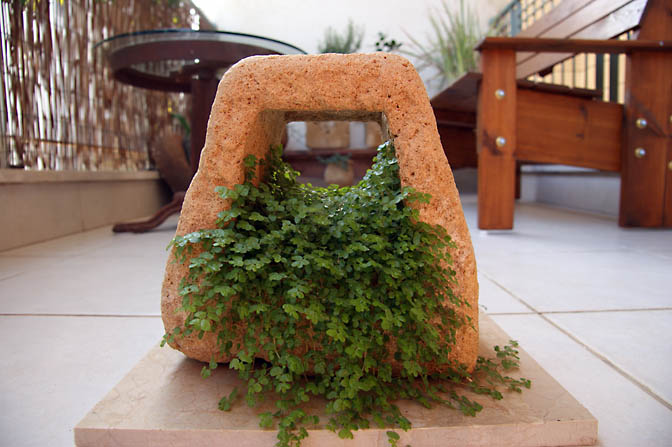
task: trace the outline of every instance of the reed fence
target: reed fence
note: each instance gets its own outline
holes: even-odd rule
[[[186,115],[188,96],[151,91],[124,85],[113,79],[102,53],[94,44],[114,35],[148,29],[173,28],[212,29],[212,25],[189,0],[2,0],[0,7],[1,62],[0,69],[0,168],[17,168],[43,170],[111,170],[132,171],[152,168],[149,150],[166,131],[178,129],[178,124],[170,117],[170,112]]]

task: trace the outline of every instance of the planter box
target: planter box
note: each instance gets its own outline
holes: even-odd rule
[[[0,215],[0,251],[46,240],[152,214],[166,202],[168,197],[167,191],[157,172],[153,171],[135,172],[95,172],[0,170],[0,206],[3,211]]]
[[[133,446],[156,447],[168,445],[182,447],[198,445],[217,446],[274,446],[276,441],[276,430],[259,428],[257,413],[276,409],[270,399],[258,408],[249,408],[240,397],[229,413],[216,410],[219,397],[230,393],[234,386],[245,389],[234,370],[219,367],[207,381],[200,376],[201,363],[188,359],[172,349],[154,347],[111,392],[94,407],[74,429],[75,445],[79,447],[129,447]],[[399,445],[430,446],[464,445],[486,447],[524,446],[529,447],[594,445],[597,439],[597,420],[524,351],[520,349],[521,369],[515,373],[533,380],[532,388],[521,393],[506,393],[504,400],[496,401],[487,396],[468,394],[486,408],[474,418],[439,405],[427,409],[408,401],[397,402],[403,412],[414,425],[409,431],[395,430],[402,436]],[[386,429],[377,429],[373,423],[371,429],[355,431],[353,440],[345,441],[322,425],[309,429],[309,436],[301,443],[305,447],[338,447],[388,446]],[[492,356],[492,345],[505,345],[510,338],[489,317],[481,315],[481,355]],[[320,414],[323,425],[329,416]]]

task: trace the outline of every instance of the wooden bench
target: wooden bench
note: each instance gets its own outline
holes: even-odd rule
[[[453,169],[465,166],[478,165],[478,226],[483,229],[512,229],[517,167],[521,162],[564,164],[621,173],[621,191],[619,224],[623,226],[672,227],[672,4],[664,0],[565,0],[545,16],[514,38],[488,37],[476,49],[481,52],[481,73],[469,73],[431,100],[446,153]],[[547,73],[551,66],[578,53],[627,54],[625,105],[598,101],[596,92],[520,81],[535,73]],[[613,40],[612,38],[636,29],[636,40]]]

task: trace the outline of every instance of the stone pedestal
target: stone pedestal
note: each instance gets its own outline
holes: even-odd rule
[[[240,397],[229,412],[222,412],[217,409],[219,399],[241,384],[233,371],[221,365],[208,380],[200,376],[201,363],[186,358],[180,353],[169,348],[156,347],[74,428],[75,442],[77,447],[164,447],[221,446],[252,447],[273,446],[276,441],[276,429],[260,429],[257,413],[273,410],[273,401],[250,409]],[[442,406],[427,409],[416,403],[404,401],[398,403],[404,415],[411,420],[413,428],[407,432],[396,430],[401,436],[399,446],[411,445],[415,447],[460,445],[465,446],[516,446],[521,447],[593,445],[597,439],[597,420],[525,352],[521,351],[521,370],[514,373],[532,380],[532,388],[520,394],[507,392],[501,401],[464,392],[483,405],[484,409],[475,417],[468,417]],[[387,446],[386,429],[371,429],[354,432],[354,440],[342,440],[334,433],[323,428],[309,429],[309,436],[303,443],[303,447],[354,447]],[[492,356],[492,346],[506,344],[510,338],[487,316],[480,315],[480,355]],[[310,407],[316,411],[323,407],[323,402],[315,400]],[[328,419],[321,416],[321,423]]]

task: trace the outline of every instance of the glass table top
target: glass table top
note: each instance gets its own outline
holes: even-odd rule
[[[115,78],[122,82],[144,88],[159,90],[181,92],[189,92],[191,88],[191,81],[194,77],[211,76],[219,78],[229,67],[245,57],[256,55],[307,54],[303,50],[281,41],[260,36],[235,32],[185,29],[158,29],[115,35],[96,44],[94,48],[102,53],[110,65]]]

